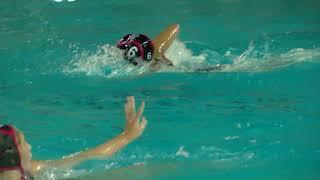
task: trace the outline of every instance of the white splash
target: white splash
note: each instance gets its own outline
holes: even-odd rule
[[[320,62],[320,48],[310,49],[296,48],[283,53],[273,53],[268,51],[268,47],[266,47],[264,51],[260,51],[255,48],[257,48],[253,42],[250,42],[248,47],[243,53],[238,56],[234,56],[234,63],[224,67],[223,71],[232,72],[256,72],[269,71],[290,66],[296,64],[304,62]]]
[[[257,72],[270,71],[276,69],[283,68],[295,64],[305,62],[320,62],[320,48],[310,49],[297,48],[281,53],[270,52],[268,43],[266,43],[264,49],[260,50],[253,42],[250,42],[247,49],[239,55],[233,54],[232,50],[228,50],[224,53],[220,54],[212,50],[206,49],[199,53],[199,55],[194,55],[192,51],[186,48],[185,43],[184,43],[176,39],[166,53],[167,58],[173,61],[175,68],[163,68],[158,72],[201,72],[201,69],[209,69],[202,72]],[[76,55],[68,64],[63,66],[61,70],[65,73],[74,74],[80,73],[90,76],[102,76],[108,78],[112,78],[141,75],[150,72],[149,66],[134,66],[128,63],[123,57],[123,52],[114,46],[107,44],[105,46],[99,47],[95,53],[91,54],[84,52]],[[231,63],[227,64],[222,64],[226,60]]]
[[[187,152],[184,148],[184,146],[180,146],[182,147],[179,147],[178,151],[176,152],[176,156],[181,156],[187,158],[189,157],[189,152]]]
[[[238,139],[241,137],[238,136],[228,136],[224,138],[226,141]]]
[[[130,64],[126,62],[122,55],[123,52],[114,46],[106,44],[105,46],[99,47],[96,53],[90,55],[86,52],[76,55],[67,65],[63,66],[62,71],[67,74],[84,73],[89,76],[95,75],[99,76],[103,76],[108,78],[125,76],[130,75],[137,75],[142,74],[146,72],[147,68],[143,66],[137,67]]]
[[[194,56],[192,51],[191,50],[186,48],[185,44],[179,40],[175,40],[167,51],[165,55],[166,55],[166,57],[172,61],[174,65],[180,68],[187,70],[188,67],[197,65],[205,63],[208,55],[206,54],[201,54],[197,56]]]
[[[64,0],[53,0],[56,2],[62,2]],[[75,0],[67,0],[67,2],[73,2],[77,0]]]

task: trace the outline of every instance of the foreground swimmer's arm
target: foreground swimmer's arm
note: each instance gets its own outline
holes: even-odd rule
[[[159,60],[164,62],[165,64],[169,65],[173,65],[172,62],[165,57],[165,53],[167,50],[171,45],[178,35],[180,30],[179,31],[179,26],[178,24],[175,24],[171,25],[165,29],[156,37],[152,40],[154,47],[154,55],[153,55],[155,60]]]
[[[77,154],[71,155],[65,158],[57,160],[41,161],[32,161],[32,171],[35,172],[40,170],[44,168],[52,167],[59,168],[66,168],[74,166],[83,161],[95,158],[103,158],[108,157],[112,155],[119,150],[131,142],[142,134],[147,124],[147,121],[145,117],[141,117],[144,110],[144,103],[143,101],[137,113],[135,107],[135,102],[134,97],[128,97],[125,105],[126,121],[126,125],[125,129],[121,134],[110,140],[94,148],[81,152]]]

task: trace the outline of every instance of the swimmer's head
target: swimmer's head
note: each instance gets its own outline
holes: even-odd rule
[[[7,171],[11,171],[16,170],[20,171],[21,175],[21,179],[25,180],[32,179],[32,175],[31,177],[28,172],[31,168],[31,161],[30,146],[24,139],[23,134],[16,129],[12,126],[8,125],[0,125],[0,173],[4,173]]]
[[[120,49],[125,50],[124,57],[131,62],[136,58],[140,58],[147,61],[151,61],[151,60],[153,56],[154,48],[151,39],[144,35],[140,34],[126,34],[119,42],[118,40],[117,47]]]

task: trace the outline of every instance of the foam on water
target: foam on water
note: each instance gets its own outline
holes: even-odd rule
[[[241,55],[232,57],[234,60],[234,64],[227,66],[223,71],[236,72],[252,72],[271,71],[277,69],[282,68],[299,63],[306,62],[320,62],[320,48],[310,49],[296,48],[283,53],[274,53],[266,51],[262,53],[256,50],[253,42],[251,42],[248,47]]]
[[[70,63],[62,68],[64,73],[72,74],[83,73],[89,76],[94,75],[100,76],[104,76],[108,78],[117,77],[127,76],[133,74],[137,75],[146,72],[146,67],[142,66],[138,67],[133,66],[127,63],[123,57],[121,50],[113,46],[107,44],[98,48],[96,53],[90,55],[86,51],[80,54],[76,54],[76,56],[72,59]]]

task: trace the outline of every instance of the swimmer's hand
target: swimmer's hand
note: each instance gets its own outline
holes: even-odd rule
[[[136,111],[135,104],[135,100],[133,96],[129,96],[131,97],[127,97],[127,102],[125,105],[126,121],[126,125],[125,129],[123,133],[125,137],[126,137],[130,140],[133,140],[140,136],[143,132],[147,124],[147,121],[145,117],[143,117],[141,118],[142,115],[144,110],[145,104],[146,103],[142,102],[137,112]]]
[[[136,113],[135,104],[135,100],[133,96],[129,96],[131,97],[127,97],[127,103],[125,104],[126,124],[124,131],[117,136],[110,140],[107,140],[103,143],[97,146],[75,154],[70,155],[61,159],[45,161],[32,161],[32,172],[34,173],[42,169],[51,167],[58,168],[69,168],[74,166],[84,161],[92,159],[109,157],[127,145],[142,134],[147,124],[147,121],[145,117],[141,117],[143,113],[145,105],[143,101],[139,109]]]

